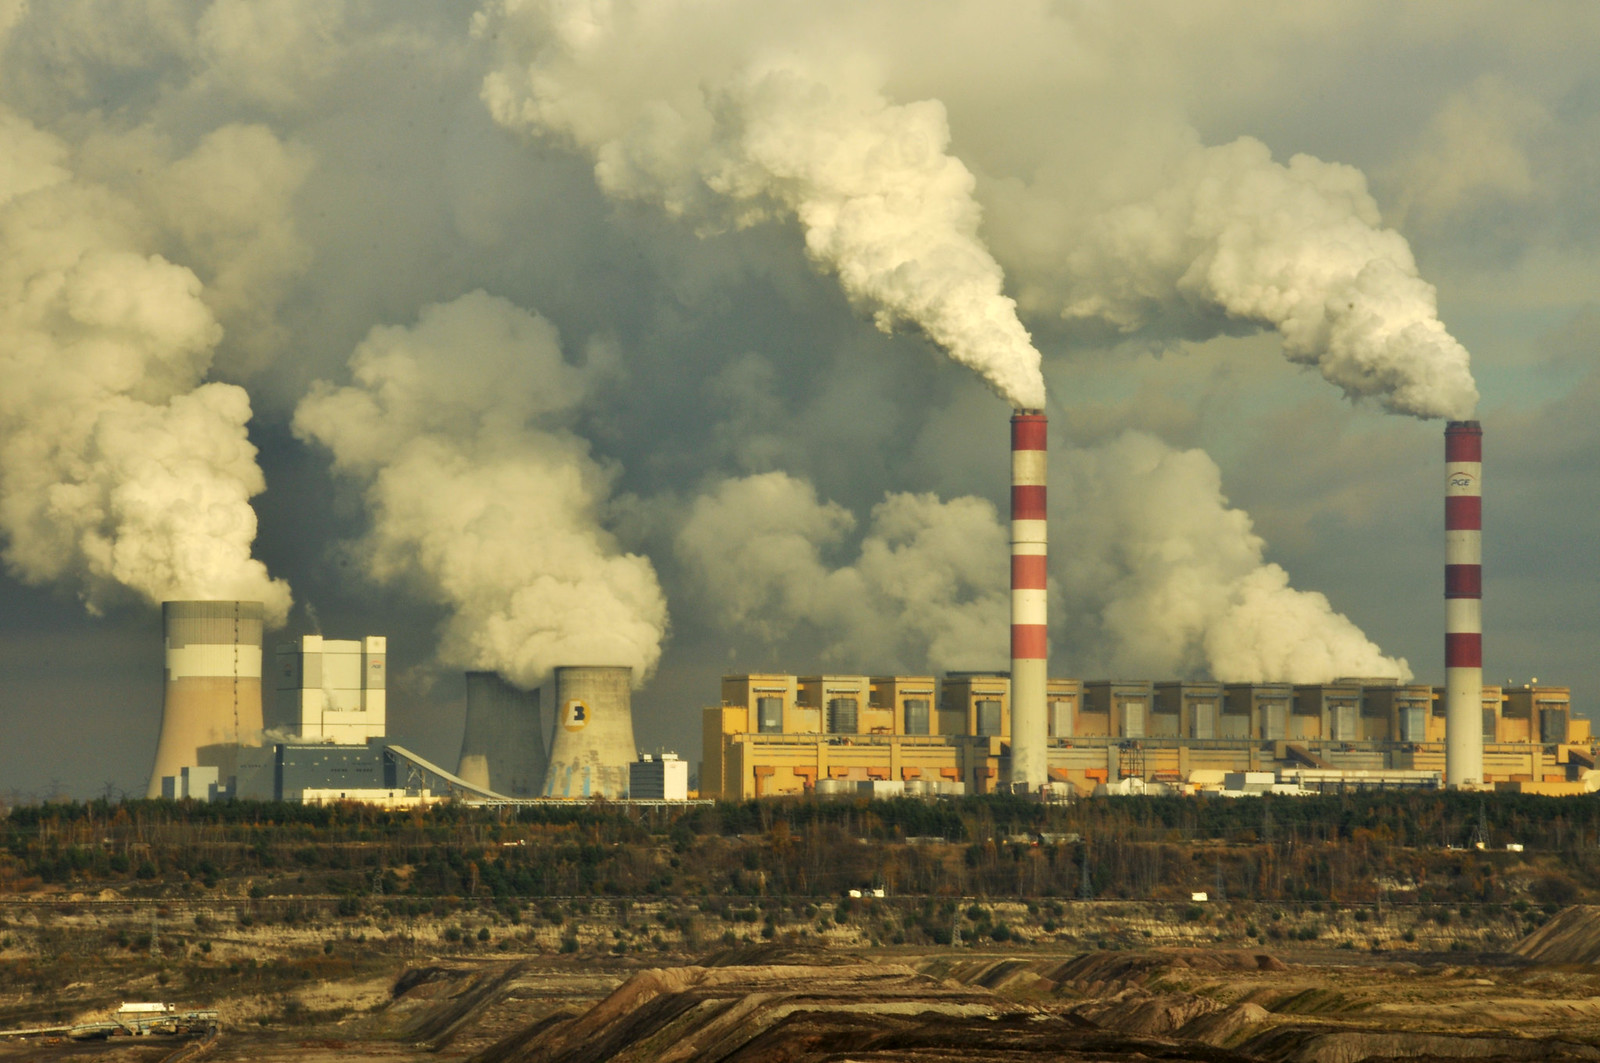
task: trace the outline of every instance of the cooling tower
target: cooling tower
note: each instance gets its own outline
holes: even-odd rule
[[[223,601],[175,601],[162,603],[165,650],[165,691],[161,730],[147,797],[160,797],[162,777],[180,775],[182,768],[196,766],[201,745],[255,743],[263,725],[261,683],[264,604],[257,602]]]
[[[1011,561],[1011,785],[1018,792],[1038,792],[1049,781],[1047,758],[1047,684],[1048,677],[1046,467],[1047,418],[1041,411],[1018,411],[1012,418]]]
[[[628,794],[630,765],[637,759],[631,716],[631,667],[584,666],[556,668],[554,678],[556,718],[543,791],[545,797],[585,799],[591,797],[624,798]]]
[[[1478,421],[1451,422],[1445,430],[1446,458],[1446,633],[1445,637],[1446,781],[1451,788],[1477,787],[1483,778],[1481,561],[1482,430]]]
[[[468,782],[506,797],[539,797],[544,781],[547,759],[541,723],[539,690],[523,691],[507,683],[496,672],[466,672],[466,722],[457,775]]]

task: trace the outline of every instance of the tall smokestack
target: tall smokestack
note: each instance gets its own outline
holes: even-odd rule
[[[162,724],[147,797],[160,797],[162,777],[179,775],[182,768],[197,766],[198,747],[215,744],[246,744],[256,742],[263,725],[261,685],[264,603],[248,601],[169,601],[162,604],[166,675]]]
[[[1012,416],[1011,587],[1012,612],[1011,643],[1011,784],[1018,791],[1037,792],[1048,782],[1046,705],[1048,672],[1046,471],[1047,417],[1040,411],[1020,410]]]
[[[1478,421],[1451,421],[1446,428],[1446,637],[1446,783],[1452,788],[1475,786],[1483,781],[1481,559],[1482,430]]]

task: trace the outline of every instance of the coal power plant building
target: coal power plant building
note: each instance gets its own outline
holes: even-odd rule
[[[368,636],[358,640],[338,640],[309,635],[277,647],[275,656],[276,688],[275,711],[271,722],[274,729],[306,741],[336,744],[360,744],[385,735],[387,723],[387,653],[385,636]]]
[[[1207,786],[1233,772],[1276,772],[1315,776],[1319,788],[1395,784],[1444,786],[1449,717],[1447,689],[1380,678],[1351,677],[1324,684],[1048,679],[1045,691],[1047,778],[1064,794],[1088,794],[1136,781],[1184,791]],[[1004,672],[957,672],[943,677],[743,674],[722,677],[720,705],[703,709],[700,796],[734,800],[800,794],[982,794],[1008,790],[1014,746],[1011,678]],[[1535,683],[1515,687],[1481,686],[1476,717],[1486,786],[1559,795],[1594,789],[1595,745],[1588,720],[1572,718],[1569,688]]]

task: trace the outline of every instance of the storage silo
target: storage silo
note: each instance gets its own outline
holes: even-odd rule
[[[556,717],[543,793],[547,797],[585,799],[594,797],[623,798],[628,795],[630,766],[637,758],[631,715],[631,667],[614,666],[557,667],[554,680]]]
[[[263,726],[261,685],[264,608],[261,602],[235,601],[171,601],[162,604],[165,655],[165,688],[161,730],[147,797],[160,797],[164,776],[179,776],[183,768],[198,766],[198,747],[219,744],[246,744],[256,742]]]
[[[540,690],[522,691],[491,671],[466,672],[466,718],[463,741],[456,774],[466,782],[508,797],[535,797],[541,793],[547,764],[546,748],[540,720]]]

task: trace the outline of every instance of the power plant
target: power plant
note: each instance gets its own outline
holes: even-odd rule
[[[1567,687],[1483,685],[1481,616],[1482,430],[1477,421],[1451,422],[1446,429],[1446,683],[1439,688],[1387,678],[1348,677],[1317,684],[1050,678],[1047,604],[1047,419],[1041,411],[1020,409],[1011,416],[1010,671],[897,676],[746,674],[723,677],[720,704],[703,710],[700,793],[729,799],[832,793],[1012,793],[1039,796],[1214,789],[1224,776],[1245,779],[1244,790],[1386,786],[1517,789],[1564,794],[1600,788],[1589,721],[1573,718]],[[454,774],[387,739],[387,640],[380,635],[345,641],[306,635],[276,648],[274,711],[263,732],[261,602],[175,601],[163,604],[166,675],[163,722],[149,794],[204,800],[218,796],[311,800],[428,801],[424,779],[478,800],[681,799],[689,766],[674,755],[638,756],[631,712],[632,668],[594,665],[556,667],[551,682],[552,721],[544,723],[540,689],[521,690],[491,671],[466,672],[466,725]]]
[[[146,797],[161,797],[163,777],[181,777],[183,768],[198,766],[199,747],[221,744],[237,744],[255,741],[262,729],[262,648],[264,605],[258,601],[170,601],[162,604],[165,674],[162,722],[155,759]]]
[[[387,644],[384,636],[368,636],[360,640],[335,640],[307,634],[291,644],[280,644],[276,650],[277,702],[271,728],[302,741],[335,744],[358,744],[386,736],[387,725]]]
[[[1447,743],[1446,779],[1451,788],[1473,788],[1484,780],[1479,694],[1482,688],[1482,545],[1482,430],[1478,421],[1450,422],[1445,432],[1446,488],[1445,495],[1446,561],[1445,575],[1446,623],[1445,644]]]
[[[632,668],[616,666],[556,667],[554,675],[556,720],[543,792],[544,797],[585,799],[595,797],[622,798],[628,795],[630,767],[637,758],[631,711]]]
[[[466,673],[466,721],[456,775],[477,787],[513,798],[529,798],[541,795],[548,763],[540,710],[540,690],[522,691],[492,672],[475,671]]]
[[[1011,623],[1012,743],[1009,778],[1015,792],[1038,793],[1049,781],[1046,752],[1046,689],[1048,677],[1047,576],[1047,421],[1043,412],[1023,410],[1012,416],[1011,537]]]

